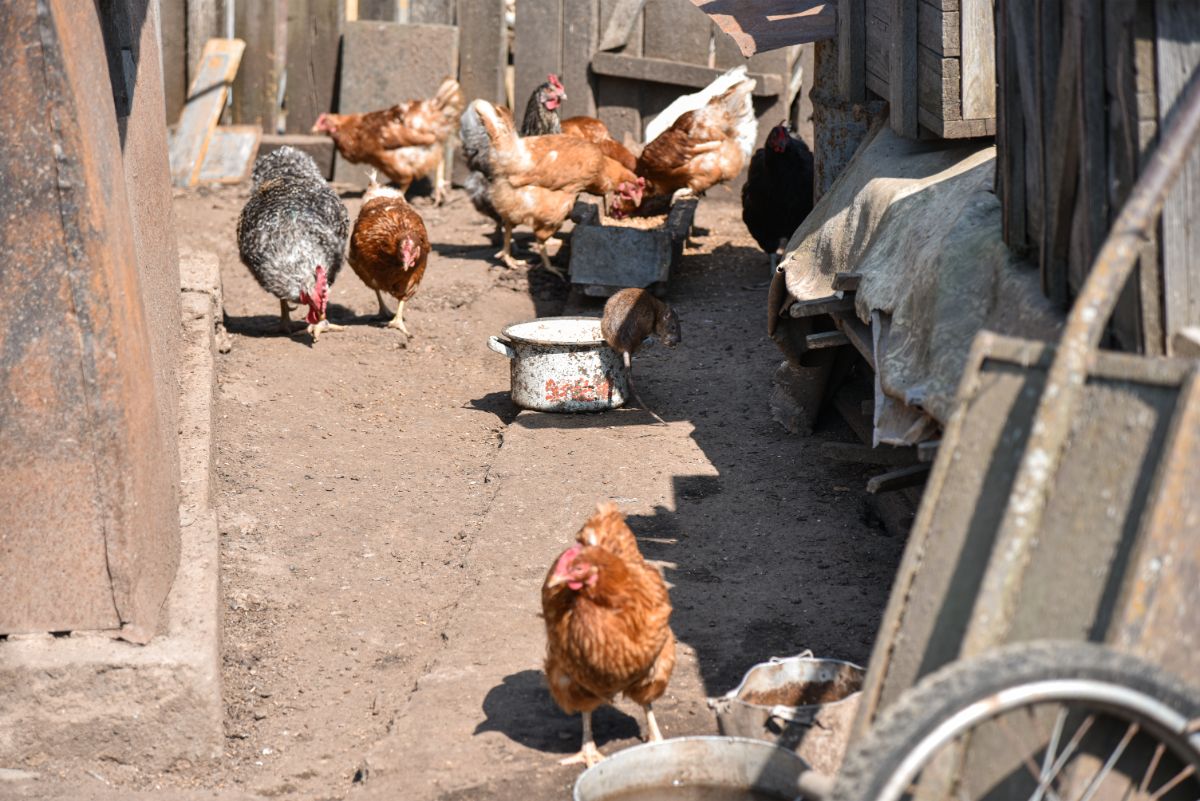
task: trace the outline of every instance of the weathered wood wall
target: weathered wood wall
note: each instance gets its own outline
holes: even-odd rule
[[[1162,120],[1170,113],[1176,95],[1200,60],[1200,5],[1182,0],[1043,0],[1039,9],[1017,0],[1000,0],[997,7],[998,133],[997,187],[1003,203],[1005,238],[1011,247],[1027,252],[1040,267],[1045,294],[1065,307],[1079,290],[1103,241],[1133,185]],[[1200,156],[1194,156],[1164,210],[1161,236],[1146,245],[1136,280],[1130,281],[1114,318],[1113,336],[1123,349],[1152,353],[1164,353],[1178,329],[1200,322],[1200,278],[1190,262],[1200,204]]]
[[[915,138],[923,131],[938,137],[957,138],[985,136],[995,134],[995,66],[993,0],[841,0],[839,7],[839,86],[844,98],[852,103],[865,101],[868,91],[890,103],[890,122],[898,134]]]

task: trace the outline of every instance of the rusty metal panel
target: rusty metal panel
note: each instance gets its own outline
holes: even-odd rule
[[[6,291],[0,298],[0,453],[0,512],[7,522],[0,543],[0,633],[123,627],[126,638],[143,641],[151,637],[178,559],[178,538],[174,454],[164,452],[154,375],[107,62],[95,5],[64,0],[15,0],[0,18],[0,54],[8,80],[0,106],[0,174],[10,212],[0,222]]]

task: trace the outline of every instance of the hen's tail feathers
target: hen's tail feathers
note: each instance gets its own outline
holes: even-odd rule
[[[644,142],[651,142],[674,124],[677,119],[687,112],[701,109],[713,98],[720,95],[733,86],[746,79],[747,67],[743,64],[731,69],[717,78],[699,92],[679,97],[646,125]]]
[[[712,104],[719,104],[732,119],[738,144],[744,158],[748,162],[752,155],[757,137],[757,121],[754,112],[751,94],[757,83],[754,79],[746,79],[736,84],[711,101]]]
[[[440,110],[448,108],[456,108],[461,111],[464,103],[464,100],[459,82],[455,79],[451,77],[447,77],[439,87],[433,99],[434,105]]]

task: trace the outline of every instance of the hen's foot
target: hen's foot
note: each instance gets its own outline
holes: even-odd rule
[[[563,759],[558,762],[561,765],[585,764],[589,769],[605,759],[593,742],[586,742],[579,753]]]
[[[336,332],[345,330],[345,326],[331,323],[327,319],[323,319],[317,323],[308,325],[305,330],[312,338],[314,342],[318,341],[322,333],[328,332]]]
[[[659,728],[653,711],[649,704],[644,707],[647,722],[648,734],[648,742],[661,742],[664,738]]]
[[[498,259],[510,269],[519,269],[527,266],[526,262],[514,256],[513,254],[506,251],[501,251],[494,255]]]
[[[386,327],[402,331],[405,335],[411,337],[412,335],[406,327],[403,320],[403,315],[404,301],[400,301],[395,316],[388,322]]]

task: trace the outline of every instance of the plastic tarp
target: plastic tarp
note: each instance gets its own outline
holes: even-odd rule
[[[914,141],[896,136],[885,122],[874,129],[830,189],[791,238],[776,281],[785,281],[785,292],[776,287],[770,297],[785,299],[771,314],[786,313],[793,302],[841,295],[831,289],[834,275],[842,271],[861,274],[855,308],[858,318],[872,326],[876,365],[875,444],[909,445],[930,437],[940,424],[944,426],[953,410],[955,393],[975,334],[982,329],[1034,339],[1056,340],[1063,318],[1042,295],[1038,270],[1012,253],[1002,240],[1000,203],[993,191],[995,147],[977,142]]]

